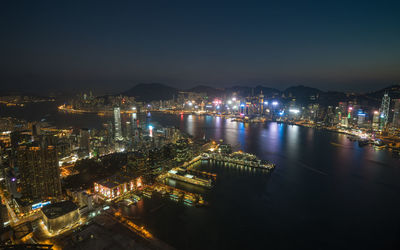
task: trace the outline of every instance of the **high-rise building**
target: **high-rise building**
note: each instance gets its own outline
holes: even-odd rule
[[[191,158],[191,152],[189,149],[189,143],[187,139],[181,139],[176,141],[176,156],[175,160],[178,162],[184,162]]]
[[[115,134],[114,138],[119,141],[123,140],[122,133],[121,119],[120,108],[118,107],[114,107],[114,120]]]
[[[382,102],[380,111],[381,117],[380,115],[381,121],[381,129],[387,128],[386,127],[388,123],[389,114],[390,102],[390,98],[387,93],[385,93],[383,99],[382,97]]]
[[[125,126],[125,135],[126,139],[130,141],[131,139],[132,141],[132,126],[130,121],[126,121]]]
[[[113,128],[112,121],[108,121],[105,125],[106,131],[107,144],[110,145],[112,144],[113,138]]]
[[[0,201],[0,230],[7,226],[10,222],[8,214],[7,207],[3,204]]]
[[[90,135],[89,130],[84,128],[80,130],[80,135],[79,142],[80,150],[86,154],[89,155],[90,145]]]
[[[361,111],[359,111],[357,115],[357,124],[360,128],[361,127],[364,125],[365,121],[366,114]]]
[[[59,197],[61,193],[60,172],[57,157],[57,152],[54,146],[45,145],[43,142],[39,146],[38,142],[25,145],[19,146],[16,153],[16,157],[19,176],[20,190],[24,198],[35,199],[46,199]]]
[[[372,125],[373,130],[375,131],[379,130],[379,124],[380,116],[380,112],[378,111],[374,111]]]
[[[38,122],[32,124],[32,136],[36,137],[40,135],[41,135],[41,128],[40,123],[36,123]]]
[[[346,102],[339,102],[338,106],[335,111],[336,117],[335,122],[337,123],[341,123],[343,118],[344,117],[346,116],[347,104]]]
[[[348,127],[348,118],[347,117],[343,117],[341,121],[341,125],[345,127]]]
[[[259,107],[259,113],[262,114],[263,114],[264,110],[264,96],[262,92],[262,89],[259,96],[259,105],[258,103]]]
[[[400,99],[393,99],[393,104],[394,102],[393,109],[394,113],[393,114],[393,121],[392,123],[393,127],[398,128],[400,128]]]

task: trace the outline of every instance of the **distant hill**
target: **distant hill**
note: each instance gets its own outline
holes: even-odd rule
[[[174,95],[177,97],[179,90],[177,89],[164,84],[158,83],[141,83],[136,85],[130,89],[122,93],[123,95],[135,97],[137,100],[142,101],[148,102],[156,100],[168,100],[172,99]]]
[[[318,102],[320,95],[325,92],[318,89],[301,85],[297,85],[299,86],[293,86],[288,88],[283,91],[283,93],[288,99],[292,98],[296,99],[296,103],[300,104],[301,105],[306,105],[310,103]]]
[[[187,90],[185,91],[200,93],[206,93],[208,97],[213,97],[222,95],[224,91],[224,89],[220,89],[204,85],[200,85],[195,87],[194,87]]]
[[[371,98],[378,99],[380,100],[386,92],[388,93],[391,99],[399,99],[400,97],[400,85],[392,85],[390,86],[367,94],[365,95]]]
[[[264,86],[259,85],[254,88],[254,94],[257,95],[262,91],[263,95],[266,97],[278,96],[281,95],[281,91],[277,89]]]
[[[281,91],[277,89],[259,85],[255,87],[241,86],[234,86],[226,89],[226,92],[230,94],[234,93],[234,92],[241,96],[247,97],[245,96],[251,96],[252,94],[257,95],[259,95],[261,92],[262,91],[265,97],[270,97],[276,95],[280,95]]]
[[[184,91],[202,93],[206,93],[209,98],[220,97],[228,97],[235,93],[242,97],[246,97],[252,95],[258,96],[262,91],[265,97],[266,98],[279,97],[283,95],[290,101],[291,97],[296,99],[296,103],[303,105],[306,105],[310,103],[319,103],[322,105],[336,105],[338,101],[357,101],[361,104],[365,103],[369,103],[369,105],[379,106],[381,99],[385,92],[388,92],[391,99],[395,99],[400,98],[400,85],[393,85],[373,92],[361,94],[352,94],[341,92],[329,91],[325,92],[316,88],[309,87],[301,85],[289,87],[283,91],[277,89],[259,85],[255,87],[243,86],[235,86],[223,89],[204,85],[200,85],[186,90],[182,90],[159,83],[141,83],[120,94],[134,97],[138,100],[148,102],[156,100],[169,100],[173,98],[173,96],[178,97],[179,91]]]
[[[309,97],[310,96],[319,94],[324,92],[318,89],[301,85],[297,85],[299,86],[293,86],[286,89],[282,92],[286,95],[284,96],[288,96],[290,95],[297,98]]]
[[[23,91],[1,90],[0,92],[0,96],[25,96],[44,99],[49,99],[49,96],[47,96],[39,94],[33,92]]]
[[[252,87],[242,86],[234,86],[226,89],[227,94],[232,95],[234,93],[239,94],[237,95],[245,97],[251,95],[252,89]]]

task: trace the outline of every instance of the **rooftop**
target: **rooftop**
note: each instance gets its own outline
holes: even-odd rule
[[[133,179],[131,178],[119,175],[115,175],[113,176],[112,176],[97,182],[100,185],[104,187],[110,188],[110,189],[118,186],[125,183],[128,183]]]
[[[52,219],[56,218],[69,213],[73,211],[78,209],[77,205],[71,201],[62,201],[64,202],[53,203],[55,204],[50,204],[45,207],[42,208],[42,211],[47,218]]]

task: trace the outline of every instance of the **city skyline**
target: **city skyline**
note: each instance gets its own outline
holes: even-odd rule
[[[95,88],[104,92],[122,91],[138,83],[158,82],[181,88],[205,85],[224,87],[235,85],[262,85],[278,88],[283,88],[299,84],[328,90],[367,91],[399,83],[400,50],[399,19],[397,13],[399,2],[353,2],[337,1],[333,3],[316,2],[236,5],[232,3],[206,4],[167,4],[153,5],[130,2],[110,5],[106,2],[97,1],[84,3],[12,2],[5,3],[1,11],[3,36],[0,46],[2,53],[0,80],[4,89],[69,90],[79,88]]]
[[[256,2],[212,1],[160,2],[128,1],[22,1],[2,1],[0,11],[0,249],[265,249],[400,249],[400,70],[400,1],[270,1]]]

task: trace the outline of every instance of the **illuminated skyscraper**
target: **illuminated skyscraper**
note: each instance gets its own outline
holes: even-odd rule
[[[19,146],[16,153],[17,159],[17,166],[19,170],[20,178],[19,180],[20,184],[20,190],[23,196],[23,197],[31,199],[46,199],[50,197],[58,198],[61,194],[60,172],[58,163],[56,147],[52,146],[44,145],[45,143],[38,144],[37,142],[30,144]]]
[[[114,139],[119,141],[123,140],[122,133],[121,119],[120,108],[118,107],[114,107],[114,123],[115,131],[115,135]]]
[[[398,128],[400,128],[400,99],[393,99],[394,104],[394,108],[393,121],[392,123],[393,127]]]
[[[81,151],[85,153],[87,155],[89,155],[90,141],[90,134],[88,129],[86,129],[84,128],[80,130],[79,146]]]
[[[374,111],[373,116],[372,127],[374,131],[377,131],[379,128],[379,123],[380,115],[379,111]]]
[[[361,127],[364,125],[366,114],[361,111],[359,111],[357,115],[357,124],[360,128]]]
[[[262,89],[259,96],[259,113],[262,114],[263,114],[264,110],[264,96],[262,92]]]
[[[381,125],[381,129],[386,128],[388,121],[389,116],[390,102],[390,98],[387,93],[385,93],[383,99],[382,97],[382,102],[380,111]]]
[[[131,139],[132,135],[132,126],[130,121],[126,121],[125,126],[125,135],[126,139],[130,141],[132,138]]]

